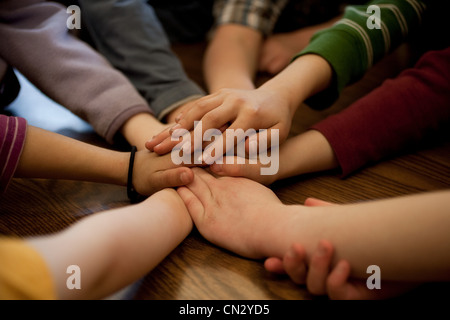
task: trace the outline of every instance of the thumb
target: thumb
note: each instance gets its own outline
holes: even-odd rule
[[[249,159],[233,156],[223,157],[223,163],[214,163],[210,166],[210,170],[215,174],[220,176],[243,177],[265,184],[270,184],[273,180],[271,176],[265,175],[261,175],[261,165],[258,160],[255,164],[249,163]]]
[[[338,205],[336,204],[324,201],[319,199],[313,198],[307,198],[304,203],[305,206],[315,207],[316,206],[329,206]]]
[[[186,187],[180,187],[177,189],[177,193],[178,193],[185,204],[194,223],[196,223],[203,216],[204,212],[204,208],[200,200],[196,197],[194,193]]]
[[[191,169],[186,167],[177,167],[179,168],[174,168],[156,172],[151,177],[152,181],[149,181],[149,184],[156,186],[158,190],[169,187],[175,187],[182,186],[188,184],[193,181],[194,175]]]

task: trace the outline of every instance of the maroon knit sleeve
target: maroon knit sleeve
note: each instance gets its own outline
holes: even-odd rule
[[[356,170],[366,165],[397,154],[421,143],[431,134],[435,134],[444,128],[448,128],[450,121],[450,47],[444,50],[430,51],[422,56],[415,66],[402,72],[397,78],[385,81],[381,86],[362,98],[340,113],[331,116],[315,125],[311,128],[319,131],[326,137],[335,153],[344,177]]]
[[[0,193],[4,192],[13,176],[18,164],[23,147],[26,135],[27,122],[24,118],[16,117],[9,117],[4,115],[0,115]]]

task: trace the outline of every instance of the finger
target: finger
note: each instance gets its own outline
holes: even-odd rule
[[[261,173],[263,166],[258,162],[254,163],[247,159],[239,157],[226,157],[222,159],[221,163],[216,162],[212,164],[209,168],[215,175],[220,176],[243,177],[256,181],[265,185],[270,185],[274,180],[274,175],[264,175]]]
[[[212,193],[210,189],[211,180],[210,179],[214,178],[214,177],[201,168],[193,168],[191,169],[194,174],[194,178],[192,182],[186,185],[186,186],[202,203],[205,208],[209,202],[210,203],[213,197]]]
[[[168,123],[174,123],[172,122],[178,123],[178,122],[188,110],[190,110],[194,104],[199,98],[197,98],[195,99],[190,101],[176,108],[177,109],[173,111],[168,114],[166,118]]]
[[[351,270],[350,265],[346,260],[340,260],[336,265],[330,273],[326,283],[328,295],[330,299],[337,300],[341,300],[352,299],[354,289],[351,283],[348,282]]]
[[[272,272],[278,274],[286,274],[285,270],[284,269],[283,262],[281,259],[274,257],[269,257],[271,258],[267,258],[264,263],[264,266],[267,271]]]
[[[207,164],[210,165],[223,157],[224,155],[229,156],[235,156],[235,148],[237,151],[236,155],[245,158],[245,144],[246,139],[256,134],[255,129],[251,128],[251,124],[246,120],[241,118],[237,118],[220,137],[216,139],[206,147],[202,155],[202,161]]]
[[[187,188],[185,187],[180,187],[176,189],[178,193],[185,204],[187,209],[188,209],[190,215],[194,222],[198,221],[203,218],[205,210],[204,209],[202,202],[196,197],[194,193]]]
[[[196,164],[202,164],[201,157],[201,152],[205,145],[204,140],[207,135],[204,134],[209,128],[207,127],[203,128],[203,121],[197,121],[193,130],[189,131],[187,129],[181,128],[177,125],[168,131],[171,132],[171,135],[157,145],[153,147],[153,151],[161,155],[169,152],[175,149],[178,150],[183,149],[183,153],[184,152],[191,154],[195,152],[196,157],[201,159],[194,159]],[[219,128],[207,133],[212,133],[218,136],[221,136],[221,134],[227,127],[227,125],[220,125]],[[177,129],[171,130],[176,127]]]
[[[174,130],[162,141],[158,144],[153,147],[153,151],[160,155],[168,153],[175,149],[182,149],[185,145],[190,144],[189,142],[193,141],[194,137],[194,132],[192,132],[182,128],[179,128]],[[191,150],[188,151],[191,153]]]
[[[153,137],[152,138],[152,139],[146,142],[145,145],[146,148],[151,151],[154,151],[153,148],[160,143],[166,139],[170,137],[169,128],[166,128],[158,134]]]
[[[310,292],[315,295],[322,295],[326,294],[326,281],[330,270],[331,260],[332,262],[333,249],[332,245],[326,240],[320,240],[317,249],[312,255],[306,280],[307,287]]]
[[[336,205],[336,204],[328,202],[314,198],[307,198],[304,203],[305,206],[311,206],[309,207],[320,206],[331,206]]]
[[[207,101],[212,99],[210,97],[206,97],[190,103],[189,102],[189,106],[184,107],[185,109],[177,115],[176,119],[176,124],[154,137],[147,145],[152,148],[152,150],[159,154],[164,154],[172,150],[177,144],[181,136],[185,136],[188,132],[195,128],[195,119],[191,123],[189,119],[190,110],[195,109],[195,105],[202,105],[202,101],[206,100]]]
[[[159,186],[161,186],[161,188],[182,186],[188,184],[192,182],[194,178],[194,175],[191,169],[186,167],[179,167],[165,170],[157,171],[152,177],[150,182]]]
[[[203,153],[207,154],[213,150],[213,155],[216,156],[215,159],[220,158],[223,154],[223,146],[226,145],[225,135],[223,133],[228,128],[229,122],[234,120],[236,111],[231,108],[225,107],[221,107],[213,110],[205,115],[200,121],[196,123],[194,139],[191,142],[191,150],[205,149]],[[197,161],[201,163],[203,155],[199,153]],[[199,140],[202,143],[198,143]]]
[[[247,153],[250,157],[255,155],[256,152],[260,152],[258,153],[261,154],[261,152],[266,152],[271,149],[274,150],[279,147],[280,143],[286,140],[288,134],[286,130],[286,125],[282,123],[278,123],[268,129],[262,128],[253,136],[249,137],[246,142],[245,148]]]
[[[200,120],[208,113],[212,110],[218,108],[222,104],[223,98],[218,91],[217,93],[212,94],[197,100],[192,105],[189,109],[184,112],[178,120],[177,123],[180,127],[185,129],[192,130],[194,126],[194,122]]]
[[[200,168],[193,168],[193,171],[194,175],[198,177],[203,181],[210,186],[214,184],[217,180],[218,179],[205,170]]]
[[[221,163],[213,163],[210,167],[211,171],[218,175],[225,176],[242,177],[246,177],[251,179],[257,177],[259,174],[259,170],[255,170],[259,168],[259,167],[248,165],[248,159],[243,158],[234,156],[227,156],[222,159]]]
[[[299,244],[293,244],[291,248],[285,256],[283,260],[284,269],[294,283],[299,284],[305,284],[306,280],[307,272],[306,257],[306,253],[303,247]]]

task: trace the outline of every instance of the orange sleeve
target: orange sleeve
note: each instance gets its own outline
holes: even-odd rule
[[[30,246],[23,240],[16,238],[10,238],[2,237],[0,240],[0,300],[52,300],[56,299],[56,292],[50,272],[43,258]]]

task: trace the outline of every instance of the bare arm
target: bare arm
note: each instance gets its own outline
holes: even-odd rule
[[[155,194],[140,204],[107,211],[87,217],[66,230],[54,235],[34,238],[28,240],[32,246],[38,250],[47,262],[56,285],[59,299],[101,299],[136,281],[150,271],[172,251],[189,233],[192,227],[192,221],[183,203],[174,190],[166,189]],[[75,264],[80,267],[81,290],[69,290],[66,285],[66,281],[69,276],[66,272],[67,267]]]
[[[331,67],[328,62],[319,56],[311,54],[300,57],[275,77],[268,81],[258,88],[253,90],[229,89],[224,89],[198,100],[192,104],[190,109],[185,111],[178,121],[176,128],[192,130],[194,121],[201,119],[202,123],[202,136],[208,129],[225,127],[230,122],[229,129],[257,130],[264,129],[275,129],[279,130],[280,143],[284,142],[288,135],[291,125],[293,115],[302,102],[308,97],[322,90],[328,86],[332,78],[333,74]],[[146,144],[146,148],[160,154],[164,154],[172,150],[176,143],[170,140],[167,134],[160,134]],[[211,143],[211,148],[216,148],[215,143]]]
[[[80,180],[117,184],[122,185],[126,184],[129,157],[129,153],[115,151],[84,143],[68,137],[32,126],[28,126],[26,139],[18,166],[14,177]]]
[[[235,24],[226,24],[218,27],[206,51],[204,59],[204,74],[209,92],[215,92],[221,88],[254,89],[253,79],[257,70],[257,62],[259,58],[259,52],[262,42],[262,36],[259,32],[248,27]]]
[[[77,180],[115,184],[125,186],[127,182],[130,157],[130,152],[120,152],[99,147],[32,126],[28,126],[24,147],[14,177]],[[194,176],[189,168],[178,166],[171,161],[170,155],[161,157],[144,149],[137,152],[134,162],[133,177],[133,184],[139,194],[150,195],[166,187],[174,187],[190,182]],[[149,129],[143,126],[143,130]]]
[[[346,259],[352,267],[352,276],[365,278],[368,265],[377,265],[381,268],[383,280],[417,281],[436,281],[449,280],[450,260],[450,238],[448,232],[450,217],[448,210],[450,202],[449,191],[444,191],[347,205],[319,207],[289,206],[282,204],[271,190],[251,180],[231,177],[216,178],[201,169],[194,169],[195,173],[194,181],[186,187],[178,189],[199,231],[211,242],[244,256],[252,258],[283,257],[293,243],[299,243],[304,246],[307,256],[307,261],[321,239],[328,239],[335,247],[335,261]]]

